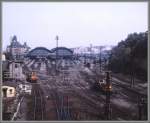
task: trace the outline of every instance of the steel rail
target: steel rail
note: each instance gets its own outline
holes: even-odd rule
[[[43,98],[40,90],[34,90],[34,112],[33,119],[36,120],[43,120],[44,118],[44,111],[43,102]],[[40,117],[39,115],[40,113]]]

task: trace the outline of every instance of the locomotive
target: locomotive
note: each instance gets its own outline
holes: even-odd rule
[[[111,84],[107,84],[105,79],[104,81],[103,79],[103,82],[99,82],[99,85],[105,93],[107,91],[112,91],[112,85]]]
[[[38,79],[38,78],[35,71],[33,71],[29,73],[28,72],[26,80],[29,82],[34,83],[36,83]]]
[[[93,88],[104,93],[107,91],[111,91],[110,92],[112,91],[112,87],[111,84],[107,84],[105,79],[102,79],[97,82],[95,82],[93,87],[95,87]]]

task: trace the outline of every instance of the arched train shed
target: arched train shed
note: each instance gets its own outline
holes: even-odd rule
[[[73,56],[73,51],[65,47],[57,47],[59,48],[55,48],[51,49],[51,52],[56,56],[57,53],[57,58],[72,58]]]
[[[65,47],[62,47],[54,48],[50,50],[46,49],[48,48],[42,47],[38,47],[30,51],[27,55],[27,57],[34,58],[39,58],[44,57],[54,59],[56,59],[56,57],[59,58],[69,58],[69,59],[73,57],[73,51]]]
[[[33,58],[44,57],[48,57],[52,52],[46,48],[44,47],[38,47],[30,51],[27,55],[27,57]]]

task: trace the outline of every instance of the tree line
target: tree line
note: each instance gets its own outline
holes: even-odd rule
[[[112,71],[116,73],[121,73],[135,76],[140,79],[145,80],[147,80],[147,63],[148,59],[147,55],[148,43],[148,31],[144,32],[138,33],[135,33],[129,34],[126,39],[119,42],[117,46],[113,47],[113,49],[112,49],[109,57],[109,61],[108,68]]]

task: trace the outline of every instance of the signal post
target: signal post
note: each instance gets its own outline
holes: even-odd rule
[[[111,118],[111,110],[110,99],[112,88],[110,78],[110,73],[108,70],[106,73],[106,80],[105,93],[106,97],[105,104],[105,116],[106,120],[110,120]]]

